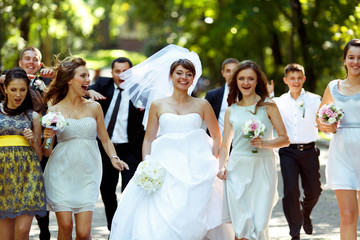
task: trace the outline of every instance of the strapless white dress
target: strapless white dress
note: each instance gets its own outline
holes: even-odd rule
[[[151,148],[151,160],[156,159],[166,172],[164,183],[156,192],[149,194],[131,180],[122,195],[112,222],[110,239],[117,240],[199,240],[203,239],[208,231],[220,225],[222,220],[222,183],[216,176],[218,169],[218,161],[212,154],[212,140],[201,127],[202,120],[199,114],[195,113],[180,115],[169,113],[163,113],[159,120],[160,128],[158,137],[153,142]]]
[[[90,117],[79,119],[67,119],[69,126],[66,126],[63,131],[58,133],[57,138],[58,143],[53,150],[50,156],[44,172],[44,177],[48,209],[55,212],[62,211],[69,211],[76,213],[87,211],[93,211],[99,194],[99,190],[102,173],[102,168],[101,157],[96,139],[97,133],[97,127],[96,120]]]

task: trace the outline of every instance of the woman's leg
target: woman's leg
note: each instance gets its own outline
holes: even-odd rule
[[[3,220],[0,219],[0,239],[9,240],[14,239],[15,221],[15,219],[6,218]]]
[[[17,240],[25,240],[29,239],[29,234],[33,218],[33,216],[26,215],[22,215],[15,218],[15,235],[14,239]]]
[[[76,239],[79,240],[90,240],[91,238],[91,229],[93,212],[91,211],[87,211],[85,212],[81,212],[77,214],[75,214],[75,221],[76,235]]]
[[[72,212],[68,211],[64,211],[62,212],[56,212],[56,216],[58,225],[58,240],[72,240],[72,231],[73,225],[72,216]]]
[[[357,239],[357,227],[358,213],[357,192],[354,190],[335,190],[336,195],[339,207],[340,215],[340,240],[352,240]]]

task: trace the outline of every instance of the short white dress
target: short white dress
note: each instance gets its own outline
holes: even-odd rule
[[[265,126],[265,133],[263,139],[265,140],[273,138],[273,127],[269,118],[268,118],[265,106],[259,106],[255,115],[250,112],[254,112],[255,105],[246,107],[240,106],[235,103],[231,107],[230,121],[233,127],[234,134],[233,143],[233,147],[229,158],[227,170],[228,170],[228,177],[224,184],[224,199],[223,222],[232,222],[237,238],[258,239],[270,239],[268,231],[269,223],[273,208],[277,202],[278,198],[277,187],[277,173],[275,161],[275,155],[273,149],[258,149],[258,153],[252,153],[252,151],[249,139],[244,137],[242,130],[243,124],[250,119],[256,119],[261,121]]]
[[[53,150],[49,158],[44,174],[47,204],[48,209],[55,212],[64,211],[69,211],[76,213],[87,211],[93,211],[99,194],[99,190],[102,173],[102,168],[101,157],[96,139],[97,133],[97,124],[95,119],[91,117],[87,117],[80,119],[66,119],[69,123],[62,132],[58,132],[57,139],[58,143]]]
[[[330,188],[334,190],[340,189],[349,190],[360,190],[360,132],[360,92],[350,96],[341,94],[338,90],[338,84],[340,80],[335,80],[329,83],[330,92],[336,106],[342,107],[344,112],[344,116],[340,123],[336,134],[334,134],[330,142],[328,157],[328,161],[326,169],[326,175],[327,183],[326,187]]]

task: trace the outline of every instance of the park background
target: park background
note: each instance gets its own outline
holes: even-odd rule
[[[91,70],[97,74],[103,69],[108,69],[113,59],[120,56],[127,56],[136,64],[168,44],[176,44],[198,53],[203,64],[203,77],[199,85],[198,92],[203,95],[205,91],[225,84],[221,74],[221,62],[230,56],[241,60],[252,59],[260,65],[268,78],[275,81],[275,91],[277,96],[288,90],[282,82],[284,66],[290,62],[297,62],[305,66],[307,79],[305,88],[321,95],[329,81],[335,78],[345,78],[345,73],[342,62],[343,46],[351,39],[360,37],[360,0],[145,0],[0,0],[1,19],[0,26],[0,47],[1,51],[0,64],[1,71],[18,65],[19,51],[24,47],[30,45],[38,47],[43,55],[43,61],[46,66],[54,66],[54,55],[61,54],[60,59],[70,55],[85,57]]]
[[[221,62],[230,56],[241,60],[252,59],[262,67],[268,78],[275,80],[275,91],[277,96],[288,90],[282,82],[284,65],[291,62],[297,62],[305,66],[307,78],[305,88],[321,95],[330,80],[345,77],[342,59],[344,45],[351,39],[360,37],[360,0],[354,0],[31,0],[0,0],[0,71],[18,66],[19,52],[23,47],[31,45],[38,47],[42,53],[44,64],[50,67],[54,65],[54,56],[60,54],[60,59],[70,55],[84,57],[93,75],[100,72],[108,75],[112,59],[122,56],[129,57],[136,65],[161,48],[169,44],[176,44],[198,53],[203,64],[203,77],[199,85],[199,95],[203,96],[205,91],[225,84],[221,74]],[[336,199],[333,191],[324,189],[313,215],[314,233],[311,237],[302,233],[303,239],[339,239],[339,216]],[[270,225],[270,229],[273,239],[289,239],[287,224],[282,211],[280,200],[275,207]],[[92,235],[94,239],[107,239],[108,233],[106,227],[103,207],[100,197],[94,215]],[[325,184],[324,173],[327,157],[328,141],[332,134],[321,136],[317,143],[321,148],[320,162],[321,166],[322,184]],[[57,228],[55,217],[52,212],[50,229],[55,240]],[[34,220],[30,239],[36,239],[39,231]],[[282,184],[281,175],[278,168],[279,182],[278,191],[282,198]]]

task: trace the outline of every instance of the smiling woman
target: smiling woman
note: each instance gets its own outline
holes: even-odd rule
[[[101,157],[96,139],[98,135],[106,152],[111,160],[112,165],[119,170],[129,169],[127,165],[116,156],[115,148],[110,140],[105,127],[103,113],[99,103],[83,98],[90,83],[88,68],[86,66],[86,61],[81,58],[68,58],[63,61],[59,62],[56,68],[57,74],[48,91],[45,96],[45,102],[50,106],[48,112],[61,112],[69,124],[64,130],[58,133],[49,128],[45,129],[43,134],[44,138],[52,138],[56,133],[58,142],[53,151],[53,142],[48,149],[43,146],[44,155],[50,156],[44,173],[47,203],[48,208],[55,212],[59,228],[58,235],[58,239],[71,239],[72,233],[72,216],[75,215],[76,235],[76,239],[91,239],[91,229],[92,215],[99,192],[102,169]]]
[[[41,128],[39,118],[39,114],[33,111],[34,102],[29,87],[30,82],[25,71],[20,68],[14,68],[7,73],[4,84],[4,91],[5,99],[0,105],[0,239],[28,239],[32,220],[34,215],[44,216],[46,214],[45,199],[45,191],[40,162],[42,155],[40,144]]]

